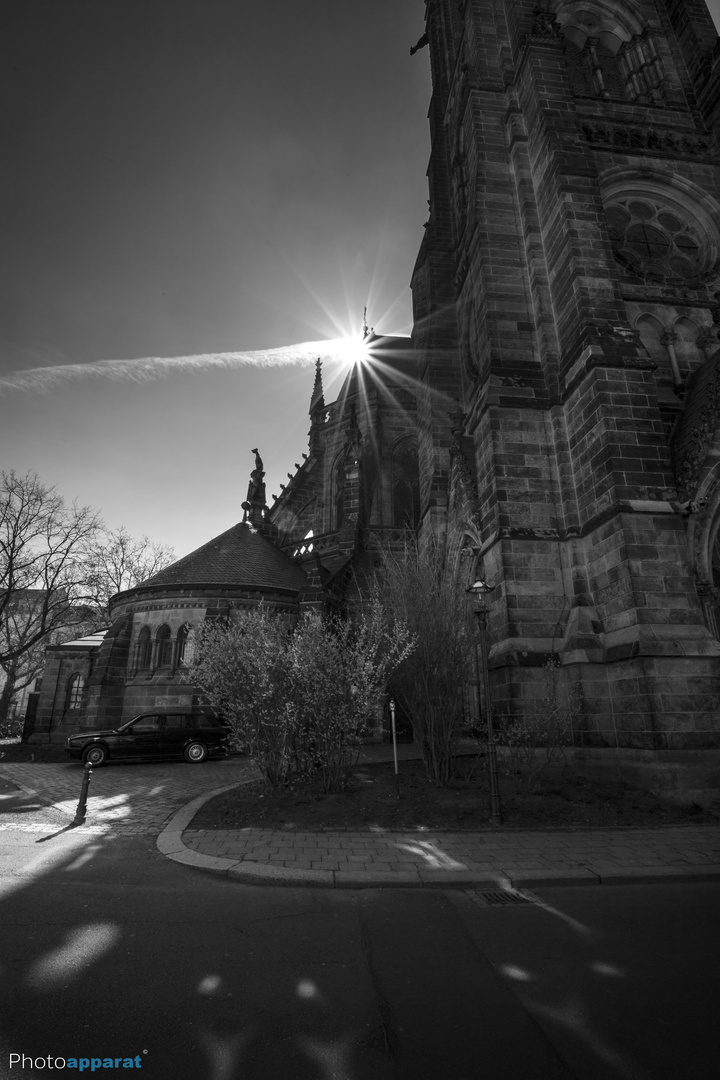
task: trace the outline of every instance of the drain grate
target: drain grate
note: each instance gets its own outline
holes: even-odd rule
[[[539,898],[530,892],[514,889],[499,889],[489,891],[467,890],[467,895],[475,902],[483,906],[512,906],[534,904],[539,902]]]

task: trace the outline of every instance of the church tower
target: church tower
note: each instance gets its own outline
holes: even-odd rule
[[[656,750],[717,745],[720,735],[720,157],[720,54],[717,35],[704,0],[428,0],[426,15],[433,90],[430,108],[429,218],[413,276],[414,334],[424,392],[419,394],[422,531],[446,531],[450,568],[466,582],[475,571],[496,587],[490,598],[491,677],[497,713],[517,714],[542,695],[542,665],[559,656],[564,676],[582,688],[589,744]]]

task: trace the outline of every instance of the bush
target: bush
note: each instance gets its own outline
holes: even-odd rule
[[[393,668],[413,649],[407,629],[399,624],[389,625],[381,605],[374,601],[354,623],[307,613],[292,629],[285,620],[260,609],[236,613],[227,621],[206,623],[199,637],[192,680],[230,720],[234,740],[246,748],[269,784],[276,787],[319,774],[325,792],[343,790],[348,769],[356,761],[365,728]]]
[[[8,718],[4,720],[0,720],[0,739],[18,738],[22,735],[24,724],[24,719],[20,717]]]

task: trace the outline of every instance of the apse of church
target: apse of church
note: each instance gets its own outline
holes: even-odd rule
[[[703,0],[494,0],[428,0],[426,41],[431,65],[429,217],[412,280],[415,325],[413,340],[427,393],[419,392],[421,531],[446,532],[451,565],[464,582],[477,572],[496,587],[490,598],[491,680],[499,714],[531,708],[540,693],[542,665],[555,653],[567,678],[583,690],[586,727],[597,729],[597,743],[651,748],[712,745],[717,741],[720,676],[720,645],[715,612],[720,602],[720,344],[720,50],[712,21]]]

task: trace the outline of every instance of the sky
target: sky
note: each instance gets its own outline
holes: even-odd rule
[[[362,5],[325,0],[13,0],[4,12],[2,141],[5,163],[0,280],[0,376],[11,377],[0,390],[0,468],[35,471],[65,497],[97,508],[112,529],[120,525],[186,553],[239,521],[257,446],[264,460],[268,495],[275,493],[306,449],[316,349],[301,350],[302,363],[261,366],[287,357],[274,349],[361,333],[364,306],[377,333],[411,333],[410,279],[427,215],[429,69],[426,50],[411,58],[408,51],[424,31],[422,0],[363,0]],[[218,363],[121,365],[93,368],[98,361],[250,352],[230,367]],[[327,399],[335,397],[346,364],[326,361]]]
[[[296,346],[360,335],[364,306],[377,333],[409,335],[412,322],[409,282],[426,220],[430,82],[427,50],[408,56],[424,29],[424,0],[11,0],[4,10],[0,70],[0,136],[5,164],[0,192],[2,255],[0,270],[0,468],[35,472],[68,499],[97,508],[110,528],[121,526],[187,553],[240,520],[256,446],[264,459],[268,495],[275,493],[306,449],[315,355],[323,353],[327,400],[334,398],[347,367],[336,346]],[[720,26],[720,0],[711,0],[713,15]]]

